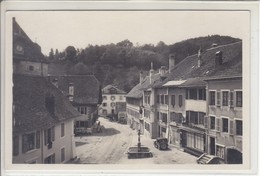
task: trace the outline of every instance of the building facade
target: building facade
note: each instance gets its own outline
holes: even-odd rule
[[[121,112],[125,112],[126,110],[126,97],[125,99],[126,92],[117,88],[117,87],[110,85],[108,85],[102,89],[102,103],[99,109],[99,114],[102,116],[106,116],[110,114],[116,114],[121,111]]]
[[[227,163],[234,164],[241,164],[243,159],[242,156],[242,151],[243,121],[242,114],[243,100],[242,79],[241,75],[236,77],[219,77],[207,79],[208,85],[208,116],[207,114],[208,122],[208,131],[207,138],[208,142],[207,149],[207,153],[218,156],[224,159]]]

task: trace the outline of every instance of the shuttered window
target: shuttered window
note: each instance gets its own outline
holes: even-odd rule
[[[221,95],[219,91],[217,93],[217,106],[220,106],[221,104]]]
[[[216,102],[215,95],[215,91],[210,91],[209,94],[210,94],[209,98],[210,96],[209,105],[215,105],[215,100]]]
[[[222,118],[222,132],[228,132],[229,129],[228,128],[229,124],[228,126],[228,119],[226,118]]]
[[[232,91],[230,92],[229,101],[229,105],[230,107],[234,107],[234,92]]]
[[[236,107],[242,107],[242,91],[236,91]]]
[[[215,126],[216,121],[215,123],[215,117],[214,116],[210,116],[210,129],[214,130],[216,125]]]
[[[169,104],[169,99],[168,95],[165,95],[165,104],[169,105],[167,104]]]
[[[218,118],[216,118],[216,123],[217,121],[216,126],[216,130],[219,131],[221,130],[220,121],[220,119]]]
[[[227,91],[223,91],[222,94],[222,106],[228,106],[228,101],[229,99],[228,98],[229,92]]]
[[[229,131],[232,136],[234,133],[234,122],[235,121],[231,120],[229,121],[230,125],[229,127],[230,127]]]
[[[242,136],[243,132],[242,134],[243,129],[243,125],[241,120],[237,120],[235,121],[236,123],[236,135],[238,135]]]
[[[206,115],[204,118],[204,124],[205,128],[208,128],[208,117]]]
[[[175,104],[175,95],[171,95],[171,104],[174,108]]]
[[[179,107],[182,107],[183,104],[182,95],[179,95]]]

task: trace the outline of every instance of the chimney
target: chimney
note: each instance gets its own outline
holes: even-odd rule
[[[153,63],[152,61],[151,63],[151,67],[149,76],[150,78],[150,85],[152,83],[152,79],[154,74]]]
[[[175,66],[175,54],[170,54],[169,57],[169,74],[171,71]]]
[[[198,51],[198,67],[202,66],[201,65],[201,47]]]
[[[143,72],[141,70],[139,79],[140,81],[140,85],[142,83],[143,79]]]
[[[58,79],[56,77],[54,80],[53,78],[52,84],[56,87],[58,88]]]
[[[166,71],[166,67],[165,66],[161,66],[160,70],[159,71],[161,77],[163,77],[165,75]]]
[[[69,83],[69,101],[71,101],[72,103],[74,96],[74,87],[73,83]]]
[[[222,55],[224,54],[220,51],[217,51],[215,54],[215,67],[217,67],[221,65],[222,65],[223,60]]]

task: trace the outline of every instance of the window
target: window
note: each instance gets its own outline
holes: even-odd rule
[[[50,128],[46,130],[44,130],[44,143],[45,145],[49,144],[53,144],[52,143],[55,139],[55,128],[53,127],[51,128]]]
[[[115,103],[113,101],[111,104],[111,107],[115,107]]]
[[[34,69],[34,67],[30,65],[29,67],[29,71],[33,71]]]
[[[169,105],[167,104],[169,104],[169,100],[168,95],[165,95],[165,104]]]
[[[204,119],[205,113],[201,112],[198,112],[198,116],[199,120],[198,124],[203,125],[204,125]]]
[[[190,89],[189,94],[189,99],[192,99],[197,100],[197,89]]]
[[[145,122],[145,128],[149,133],[150,131],[150,124]]]
[[[242,136],[242,130],[243,132],[242,128],[243,129],[242,125],[242,121],[241,120],[237,120],[235,121],[236,123],[236,135],[238,135]]]
[[[228,93],[230,92],[226,91],[223,91],[222,94],[222,106],[228,106]]]
[[[209,105],[215,105],[215,91],[210,91],[209,95],[210,93],[209,97],[210,95]]]
[[[107,96],[103,96],[103,100],[107,100]]]
[[[199,100],[206,100],[206,90],[204,89],[200,89],[198,90],[199,92]]]
[[[220,101],[221,97],[220,99],[221,95],[220,92],[217,92],[217,106],[220,106],[221,99]]]
[[[102,103],[102,106],[105,107],[107,106],[107,103]]]
[[[123,100],[123,97],[121,96],[120,95],[119,100]]]
[[[65,127],[64,123],[61,123],[61,137],[64,137],[65,135]]]
[[[167,114],[165,113],[161,113],[161,118],[162,122],[163,122],[167,124]]]
[[[114,101],[115,100],[115,96],[111,96],[111,100]]]
[[[160,95],[161,97],[161,102],[160,100],[161,104],[164,104],[164,95]]]
[[[75,127],[76,126],[77,128],[84,127],[88,127],[88,121],[76,121]]]
[[[65,148],[61,148],[61,162],[65,161]]]
[[[32,133],[31,133],[23,135],[22,140],[22,150],[24,154],[26,152],[40,147],[40,134],[39,136],[40,132],[37,132],[37,136],[35,132],[34,132]]]
[[[13,156],[17,156],[19,153],[19,136],[14,136],[13,139]]]
[[[183,105],[182,100],[182,95],[179,95],[179,107],[182,107],[182,103]]]
[[[175,104],[175,95],[171,95],[171,104],[174,108]]]
[[[236,107],[242,107],[242,91],[236,91]]]
[[[215,117],[211,116],[210,117],[210,129],[215,129]]]
[[[219,156],[219,157],[224,159],[224,147],[223,147],[216,145],[216,155]]]
[[[228,119],[226,118],[222,118],[222,132],[228,132]]]
[[[44,163],[47,164],[51,164],[55,163],[55,154],[53,154],[44,159]]]

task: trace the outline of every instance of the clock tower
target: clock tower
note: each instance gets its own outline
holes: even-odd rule
[[[41,48],[38,44],[33,42],[27,35],[19,25],[16,21],[14,17],[13,19],[13,73],[16,74],[36,75],[39,76],[47,76],[48,72],[48,64],[44,57],[44,56],[41,52]]]

